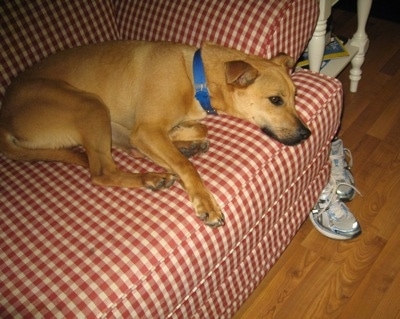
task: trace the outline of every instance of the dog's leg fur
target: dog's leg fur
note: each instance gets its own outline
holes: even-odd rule
[[[175,179],[174,175],[167,173],[155,173],[137,174],[119,171],[111,156],[111,132],[110,117],[108,109],[96,95],[80,91],[61,81],[37,79],[33,81],[27,80],[19,85],[18,90],[24,90],[25,99],[19,104],[18,95],[11,92],[5,102],[14,104],[12,110],[19,111],[9,117],[3,113],[0,134],[0,149],[9,157],[16,160],[45,161],[57,161],[89,167],[93,184],[105,186],[113,186],[133,188],[146,187],[155,190],[171,186]],[[79,144],[85,148],[87,156],[68,149]],[[40,129],[46,127],[45,131]],[[32,118],[36,119],[32,123]],[[52,118],[57,120],[52,122]]]

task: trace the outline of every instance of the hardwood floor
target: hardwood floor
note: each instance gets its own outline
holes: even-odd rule
[[[350,241],[337,241],[326,238],[316,231],[309,220],[304,223],[292,242],[279,260],[235,316],[234,319],[279,318],[285,319],[296,318],[380,318],[385,319],[400,318],[400,55],[400,25],[393,22],[370,18],[367,27],[367,31],[370,41],[370,47],[362,68],[363,72],[357,93],[349,93],[349,67],[338,76],[344,87],[344,110],[342,124],[339,135],[343,140],[345,146],[352,151],[354,163],[352,171],[362,196],[357,196],[348,206],[361,224],[363,232],[358,238]],[[355,14],[337,10],[333,14],[335,28],[334,33],[351,37],[356,25]]]

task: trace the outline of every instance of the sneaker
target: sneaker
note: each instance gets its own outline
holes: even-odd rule
[[[338,186],[343,186],[336,183],[335,179],[332,176],[329,182],[322,192],[317,203],[309,215],[310,218],[316,229],[324,235],[332,239],[345,240],[351,239],[361,234],[361,227],[356,219],[344,203],[338,198],[337,191]],[[355,187],[348,184],[347,187]]]
[[[343,147],[343,143],[341,139],[335,139],[331,144],[330,160],[331,162],[331,174],[335,180],[338,186],[337,189],[337,194],[340,200],[347,202],[352,200],[355,195],[355,183],[354,178],[350,170],[352,166],[352,156],[350,150]],[[346,162],[346,156],[350,160]]]

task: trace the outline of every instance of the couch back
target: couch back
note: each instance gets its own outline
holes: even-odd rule
[[[248,53],[270,58],[280,52],[284,52],[296,58],[301,54],[311,36],[318,18],[318,0],[276,0],[272,1],[244,0],[116,0],[93,1],[68,0],[15,0],[0,2],[0,10],[1,28],[0,33],[0,106],[7,86],[18,73],[50,54],[63,49],[100,41],[120,39],[131,40],[160,40],[180,42],[200,47],[201,42],[207,40]]]
[[[201,41],[208,40],[229,47],[235,48],[245,52],[269,58],[280,52],[284,52],[296,58],[304,49],[314,30],[318,15],[318,1],[312,0],[277,0],[271,1],[249,0],[204,0],[200,1],[174,0],[164,1],[162,7],[159,0],[133,1],[127,0],[116,0],[115,5],[116,13],[121,39],[161,40],[181,42],[200,47]]]

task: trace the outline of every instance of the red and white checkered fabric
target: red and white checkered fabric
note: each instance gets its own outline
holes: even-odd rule
[[[0,317],[59,318],[230,318],[276,261],[308,214],[329,175],[327,160],[329,143],[338,125],[341,108],[341,84],[337,81],[304,70],[292,75],[298,89],[297,106],[301,115],[314,134],[304,143],[295,147],[286,147],[263,135],[256,126],[228,116],[209,116],[203,121],[209,128],[211,147],[207,153],[192,160],[206,184],[216,197],[225,213],[227,226],[216,229],[208,229],[195,216],[186,194],[179,184],[156,193],[143,189],[104,188],[91,185],[88,170],[59,163],[37,163],[15,162],[0,156]],[[0,60],[1,64],[0,103],[6,86],[14,75],[51,52],[67,47],[114,38],[153,38],[199,44],[202,39],[208,39],[252,53],[269,56],[281,50],[297,55],[306,40],[295,39],[294,33],[305,38],[317,13],[316,1],[186,1],[186,9],[181,1],[159,1],[160,9],[156,8],[154,0],[97,2],[84,1],[19,0],[1,2],[0,11],[2,19]],[[133,159],[116,149],[113,156],[123,169],[133,171],[153,171],[161,169],[146,159]],[[163,21],[158,28],[156,21]]]
[[[13,0],[13,1],[0,1],[0,17],[1,21],[0,38],[0,104],[7,86],[18,73],[52,53],[64,49],[80,45],[119,38],[114,16],[113,4],[109,1],[76,1],[48,0]]]
[[[145,1],[137,0],[115,0],[115,6],[117,19],[122,38],[137,40],[159,40],[185,43],[199,47],[204,40],[210,41],[248,53],[270,58],[280,52],[284,52],[297,59],[304,50],[314,30],[318,16],[319,2],[315,0],[303,1],[299,0],[269,1],[249,0],[245,1],[225,0],[216,1],[212,0],[193,1],[179,0],[165,0],[163,6],[159,6],[160,0],[149,0]]]

